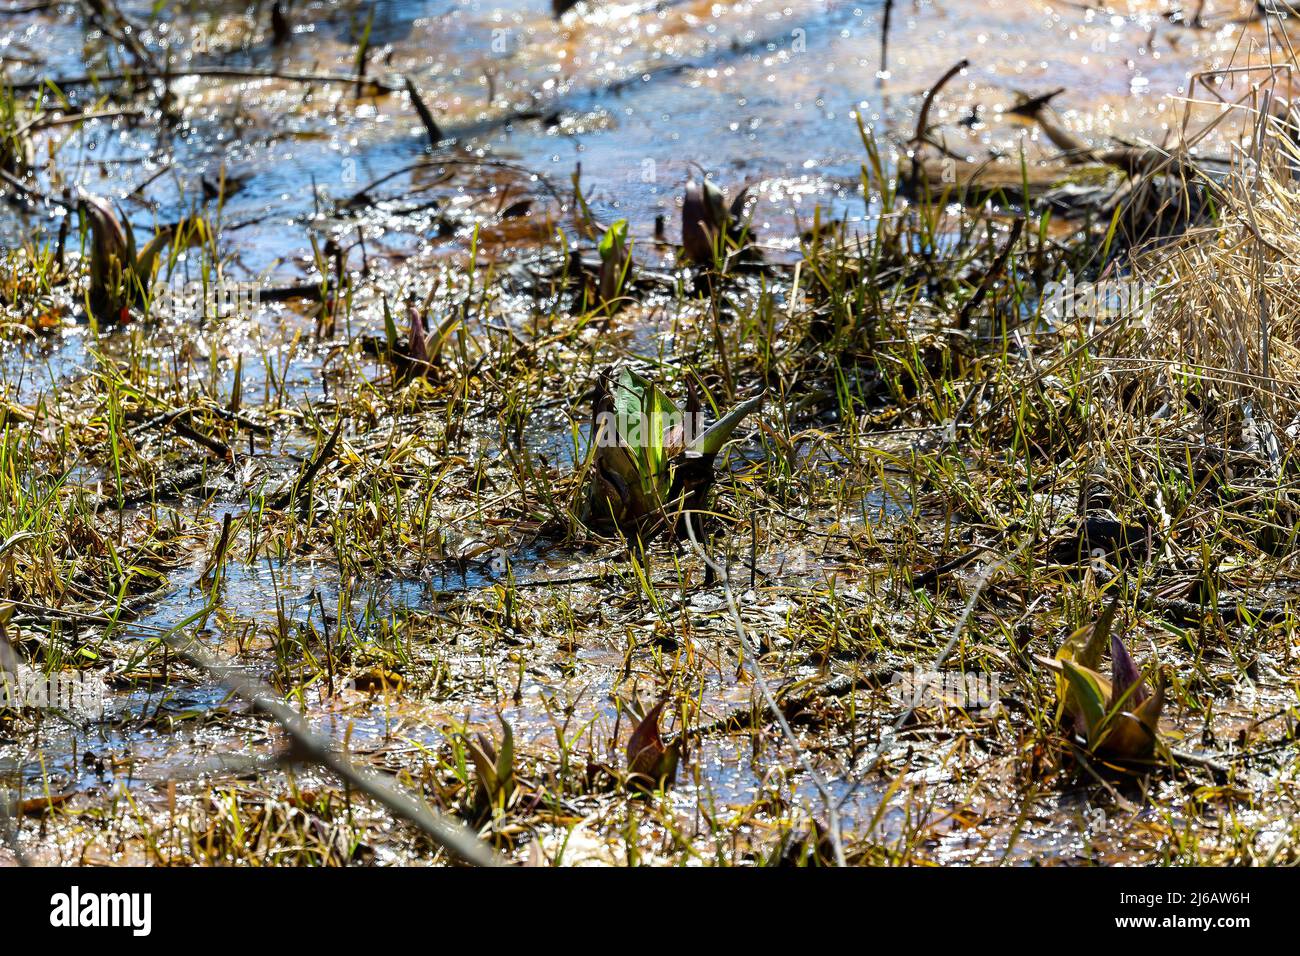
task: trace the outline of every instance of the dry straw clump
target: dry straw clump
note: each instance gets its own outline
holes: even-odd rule
[[[1097,349],[1119,387],[1120,409],[1145,413],[1153,434],[1160,435],[1159,421],[1182,422],[1198,433],[1196,442],[1230,467],[1224,477],[1241,476],[1245,465],[1253,465],[1276,480],[1292,468],[1294,441],[1300,433],[1300,205],[1300,183],[1295,173],[1300,157],[1290,116],[1253,117],[1235,163],[1227,174],[1206,178],[1202,186],[1216,212],[1211,220],[1173,241],[1141,250],[1133,258],[1133,276],[1142,287],[1146,307],[1135,312],[1117,337],[1128,341]]]
[[[1251,131],[1255,147],[1248,138],[1230,173],[1206,183],[1217,213],[1212,224],[1191,230],[1175,243],[1148,249],[1137,257],[1135,274],[1154,292],[1139,355],[1157,365],[1170,363],[1160,376],[1165,381],[1196,379],[1203,390],[1200,397],[1215,403],[1206,413],[1257,433],[1244,435],[1248,444],[1269,438],[1258,430],[1271,431],[1286,456],[1300,421],[1300,183],[1295,173],[1300,156],[1295,140],[1297,128],[1289,118],[1269,117]]]
[[[1211,212],[1175,237],[1132,247],[1125,263],[1113,261],[1095,285],[1124,291],[1124,308],[1075,309],[1080,324],[1051,368],[1087,386],[1088,400],[1081,438],[1088,469],[1078,496],[1081,513],[1108,507],[1138,522],[1149,558],[1161,553],[1175,562],[1166,570],[1204,575],[1233,551],[1240,559],[1290,555],[1300,520],[1300,505],[1290,488],[1300,427],[1300,227],[1300,150],[1291,114],[1270,112],[1266,96],[1261,108],[1236,110],[1245,119],[1230,161],[1217,170],[1174,151],[1184,188]],[[1210,594],[1197,592],[1191,598],[1206,601]]]

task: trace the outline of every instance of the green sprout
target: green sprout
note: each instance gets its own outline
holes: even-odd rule
[[[704,431],[694,434],[701,416],[698,397],[692,388],[683,410],[656,383],[625,367],[616,374],[610,368],[601,373],[593,407],[592,436],[595,446],[593,476],[589,486],[586,522],[596,528],[612,526],[628,531],[640,531],[653,521],[662,525],[671,513],[703,510],[713,478],[713,461],[743,420],[761,406],[764,394],[748,399]]]

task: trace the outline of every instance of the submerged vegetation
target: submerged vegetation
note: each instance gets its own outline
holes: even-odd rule
[[[778,865],[1049,862],[1285,862],[1295,858],[1297,745],[1294,443],[1300,424],[1294,126],[1263,94],[1277,71],[1256,74],[1207,118],[1184,102],[1186,137],[1175,145],[1085,142],[1065,128],[1048,95],[1010,98],[1000,122],[1052,145],[1048,156],[977,155],[944,103],[962,66],[914,94],[915,129],[838,117],[860,140],[838,209],[781,221],[762,186],[734,170],[694,168],[672,184],[680,233],[586,195],[580,168],[567,187],[476,145],[502,127],[597,124],[591,112],[524,100],[472,115],[409,71],[400,30],[365,4],[231,12],[214,32],[184,3],[159,18],[109,3],[32,14],[87,38],[87,73],[8,74],[0,114],[0,165],[10,217],[24,224],[0,265],[0,687],[0,860],[52,863],[350,864],[432,862]],[[97,181],[71,158],[107,122],[131,141],[143,126],[312,142],[329,126],[397,115],[418,124],[419,150],[297,208],[281,183],[235,217],[232,198],[277,170],[160,167],[180,184],[165,202]],[[307,27],[335,31],[334,67],[250,67],[238,50],[291,49]],[[269,219],[288,219],[294,250],[260,248]],[[198,44],[177,64],[162,23]],[[52,704],[36,686],[79,689]]]

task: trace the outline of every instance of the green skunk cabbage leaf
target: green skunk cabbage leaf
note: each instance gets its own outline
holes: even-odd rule
[[[1057,661],[1071,660],[1080,667],[1095,670],[1099,667],[1103,650],[1109,641],[1115,615],[1119,602],[1118,593],[1096,621],[1077,630],[1064,641],[1054,656]],[[1080,714],[1075,699],[1069,692],[1068,682],[1061,668],[1056,668],[1055,680],[1059,704],[1058,717],[1065,716],[1073,717]]]
[[[603,235],[597,247],[602,260],[618,259],[622,249],[626,244],[628,224],[626,219],[619,219],[610,225]]]
[[[187,248],[197,247],[209,242],[209,229],[205,220],[198,217],[183,218],[177,225],[161,228],[140,253],[134,264],[135,275],[140,282],[145,283],[151,280],[156,261],[161,253],[179,238],[180,244]]]
[[[1099,667],[1103,651],[1108,645],[1119,600],[1119,593],[1107,606],[1099,618],[1091,624],[1082,627],[1067,638],[1055,655],[1058,660],[1069,659],[1084,667],[1095,669]]]
[[[593,406],[594,465],[589,486],[587,520],[631,527],[649,517],[662,514],[670,498],[692,511],[702,510],[712,478],[713,458],[733,434],[740,422],[762,404],[762,394],[744,403],[693,440],[687,425],[698,416],[699,401],[694,389],[689,392],[686,413],[657,384],[625,367],[602,371]]]
[[[509,723],[502,718],[503,736],[499,752],[492,742],[483,734],[477,734],[475,739],[467,741],[467,751],[475,767],[478,787],[476,799],[481,809],[508,800],[514,787],[514,756],[513,733]]]
[[[1159,722],[1164,702],[1165,671],[1160,671],[1154,692],[1147,692],[1141,674],[1118,636],[1112,634],[1113,678],[1109,680],[1093,669],[1076,663],[1069,654],[1055,658],[1036,656],[1037,660],[1056,674],[1059,684],[1063,685],[1060,718],[1069,717],[1076,734],[1086,737],[1089,748],[1100,757],[1123,762],[1147,760],[1153,755],[1158,738]]]
[[[601,430],[595,437],[602,462],[614,472],[624,483],[628,489],[641,487],[641,476],[638,466],[629,449],[621,444],[616,425],[613,421],[601,421]]]
[[[607,228],[599,242],[598,249],[601,259],[599,275],[599,296],[602,303],[608,305],[613,304],[621,295],[632,266],[627,220],[621,218]]]
[[[461,320],[458,315],[452,314],[442,320],[433,332],[428,341],[428,349],[431,362],[436,362],[440,359],[442,350],[449,338],[460,324]]]
[[[383,299],[383,310],[385,337],[388,350],[392,352],[396,350],[398,345],[398,335],[393,315],[386,297]]]
[[[1120,591],[1115,596],[1095,624],[1090,636],[1081,652],[1075,658],[1080,665],[1095,669],[1100,665],[1102,653],[1109,643],[1113,624],[1120,598]]]
[[[765,392],[760,394],[742,403],[707,429],[690,443],[687,451],[704,455],[713,455],[718,453],[744,419],[760,407],[765,397]]]
[[[615,389],[614,400],[620,438],[636,465],[641,489],[646,497],[660,503],[668,483],[665,432],[681,421],[681,411],[657,384],[626,368],[621,373]]]
[[[1095,674],[1088,670],[1077,666],[1071,661],[1066,659],[1061,661],[1065,678],[1082,714],[1090,738],[1099,730],[1104,722],[1107,710],[1106,693],[1101,686]]]

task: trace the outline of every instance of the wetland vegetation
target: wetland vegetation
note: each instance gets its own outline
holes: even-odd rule
[[[541,3],[536,0],[193,3],[89,0],[0,7],[0,688],[0,862],[175,865],[571,864],[764,866],[986,864],[1293,863],[1297,852],[1297,479],[1300,430],[1300,120],[1291,108],[1292,15],[1244,3],[998,4]]]

